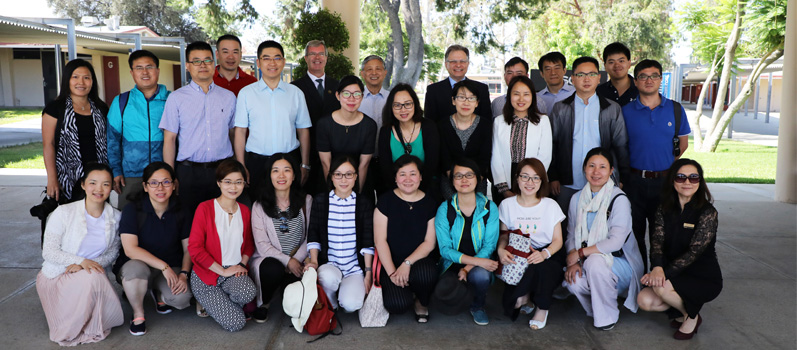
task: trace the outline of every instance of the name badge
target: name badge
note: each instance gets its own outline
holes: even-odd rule
[[[692,229],[696,226],[694,224],[688,223],[684,223],[684,228],[691,229]]]

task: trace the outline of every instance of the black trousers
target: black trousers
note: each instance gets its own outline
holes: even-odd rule
[[[207,200],[219,197],[221,193],[215,178],[216,167],[209,167],[193,166],[187,165],[181,162],[178,162],[175,169],[179,180],[178,194],[182,210],[188,215],[185,216],[191,220],[187,222],[193,222],[193,216],[199,204]]]
[[[631,174],[628,183],[624,185],[624,189],[631,203],[632,215],[632,228],[637,242],[644,266],[644,271],[648,272],[648,250],[646,244],[646,229],[651,233],[654,229],[655,217],[656,211],[660,202],[660,194],[664,180],[664,177],[648,179],[635,174]]]
[[[552,303],[552,297],[554,289],[561,284],[564,277],[563,269],[566,256],[564,250],[564,246],[550,258],[538,264],[530,264],[516,286],[506,285],[502,299],[505,315],[509,317],[514,321],[518,317],[519,311],[514,308],[518,298],[528,294],[535,305],[544,310],[549,310]]]
[[[383,267],[380,272],[380,282],[382,287],[384,308],[391,314],[401,314],[413,308],[414,306],[414,297],[417,297],[422,306],[428,306],[432,294],[436,285],[438,278],[438,274],[436,262],[430,256],[417,261],[412,265],[409,276],[409,286],[402,288],[393,284]]]
[[[291,273],[286,271],[286,267],[278,260],[274,258],[266,258],[260,263],[259,274],[262,300],[264,305],[269,303],[273,297],[274,293],[280,288],[299,280],[300,279]]]

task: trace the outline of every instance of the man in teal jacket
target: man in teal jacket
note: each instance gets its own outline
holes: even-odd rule
[[[163,133],[159,126],[167,97],[170,93],[165,86],[158,84],[159,72],[159,60],[152,52],[145,50],[137,50],[130,55],[128,61],[133,79],[136,85],[132,90],[121,94],[114,99],[109,109],[107,134],[109,162],[114,174],[114,190],[120,195],[117,208],[121,210],[128,202],[127,196],[142,190],[142,171],[151,162],[162,160]]]

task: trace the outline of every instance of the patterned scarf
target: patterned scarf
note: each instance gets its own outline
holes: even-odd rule
[[[83,167],[80,150],[80,144],[78,138],[78,132],[72,99],[68,96],[66,100],[65,112],[58,145],[56,152],[56,167],[58,180],[62,191],[66,198],[72,198],[73,187],[79,178],[83,176]],[[93,101],[89,99],[91,107],[95,136],[95,143],[97,154],[97,160],[101,163],[108,163],[107,155],[106,124],[106,119],[95,105]]]
[[[576,248],[581,247],[581,242],[586,242],[588,246],[592,246],[604,240],[608,237],[608,225],[606,212],[611,201],[614,183],[610,178],[594,198],[591,194],[591,188],[588,182],[582,190],[578,199],[576,229]],[[594,212],[596,214],[590,229],[587,228],[587,212]],[[609,267],[613,266],[613,256],[610,254],[601,253]]]

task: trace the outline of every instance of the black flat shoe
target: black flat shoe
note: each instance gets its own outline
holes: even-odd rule
[[[429,319],[429,314],[417,314],[416,312],[415,317],[417,322],[420,323],[428,323]]]

